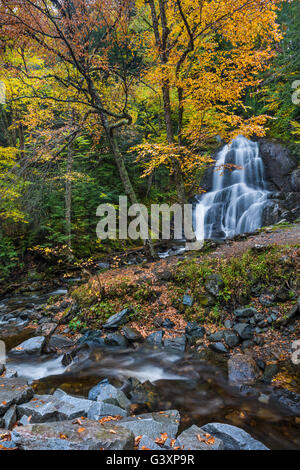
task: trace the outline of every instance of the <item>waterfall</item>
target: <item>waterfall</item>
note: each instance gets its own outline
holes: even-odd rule
[[[260,156],[258,143],[249,140],[242,136],[238,136],[230,145],[225,145],[218,154],[214,171],[211,191],[197,197],[194,217],[196,236],[198,240],[227,238],[242,233],[255,231],[261,225],[262,213],[268,194],[267,185],[264,178],[264,169],[263,162]],[[229,170],[223,167],[227,164],[233,164],[242,168]]]

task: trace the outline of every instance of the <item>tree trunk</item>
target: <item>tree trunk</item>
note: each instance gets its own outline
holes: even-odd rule
[[[72,252],[72,228],[71,221],[72,199],[72,187],[71,176],[73,164],[73,147],[71,141],[68,146],[67,163],[66,175],[65,194],[65,223],[66,227],[67,245],[69,249],[70,255]]]

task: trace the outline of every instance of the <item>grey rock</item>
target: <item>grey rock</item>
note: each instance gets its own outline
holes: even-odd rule
[[[31,416],[30,423],[39,423],[59,421],[69,420],[83,416],[87,416],[88,411],[94,402],[82,399],[75,399],[69,396],[67,396],[74,400],[65,401],[57,396],[51,395],[35,395],[33,399],[29,402],[18,406],[17,411],[19,419],[24,416],[27,417]]]
[[[299,417],[300,415],[300,394],[284,389],[279,389],[272,392],[270,399],[271,403],[276,405],[285,410],[288,415]]]
[[[229,348],[233,348],[239,345],[240,344],[240,340],[239,335],[235,332],[230,330],[226,330],[225,332],[224,330],[224,340],[226,344]]]
[[[104,329],[117,329],[118,327],[123,325],[129,321],[129,316],[132,312],[133,314],[133,309],[129,308],[125,308],[127,309],[124,309],[120,312],[110,317],[109,319],[103,326]]]
[[[167,433],[168,437],[175,438],[177,434],[180,421],[180,413],[176,410],[169,410],[162,413],[157,412],[142,414],[134,417],[130,417],[122,419],[118,424],[120,426],[125,427],[133,432],[135,436],[145,435],[154,440],[161,437],[161,433]]]
[[[245,431],[235,426],[230,425],[221,423],[210,423],[203,426],[202,429],[217,438],[221,440],[224,444],[224,450],[269,450],[265,445],[255,439]]]
[[[195,425],[194,425],[189,428],[180,434],[177,439],[180,446],[183,450],[223,450],[224,448],[223,442],[218,438],[213,439],[215,440],[209,441],[212,436],[208,436],[209,432]]]
[[[224,285],[224,282],[222,278],[217,274],[213,274],[209,276],[207,281],[205,284],[205,289],[212,295],[216,297],[220,292]]]
[[[245,340],[253,338],[254,334],[253,328],[249,325],[245,323],[239,323],[234,326],[234,330],[237,332],[241,339]]]
[[[254,383],[259,376],[259,371],[256,362],[250,357],[244,354],[234,354],[228,361],[228,374],[229,382],[233,384],[246,384],[250,385]]]
[[[122,332],[127,340],[130,342],[141,342],[143,341],[143,337],[140,332],[136,329],[131,327],[125,326],[122,328]]]
[[[183,300],[182,302],[184,306],[188,306],[190,307],[192,306],[194,302],[192,297],[190,295],[186,294],[183,296]]]
[[[11,406],[6,412],[3,417],[4,425],[5,429],[11,430],[16,422],[17,420],[17,409],[16,405]]]
[[[262,382],[267,384],[271,383],[272,380],[274,376],[276,376],[279,371],[279,368],[277,364],[275,363],[271,364],[267,364],[264,369],[264,373],[262,378]]]
[[[99,420],[104,417],[111,416],[120,416],[125,417],[127,416],[127,412],[123,409],[117,406],[108,403],[102,402],[94,402],[92,406],[89,409],[88,414],[87,412],[87,417],[92,420]]]
[[[143,435],[139,443],[138,448],[140,450],[157,450],[161,451],[162,449],[162,448],[146,435]]]
[[[224,336],[224,332],[225,331],[221,330],[219,331],[218,331],[214,333],[209,336],[209,340],[213,342],[217,342],[222,340]]]
[[[41,354],[43,347],[45,343],[46,339],[44,336],[39,336],[28,339],[19,345],[15,348],[13,348],[10,352],[14,354],[32,354],[37,355]]]
[[[236,309],[234,312],[235,317],[238,318],[246,318],[251,317],[256,314],[258,313],[256,309],[252,307],[247,307],[249,308]]]
[[[225,328],[229,329],[232,328],[233,324],[232,321],[228,320],[225,320],[224,324]]]
[[[201,326],[200,326],[195,322],[188,322],[185,330],[186,336],[189,342],[192,343],[196,342],[198,339],[202,339],[204,336],[206,332],[205,328]]]
[[[115,332],[113,333],[109,333],[104,339],[104,343],[109,346],[116,347],[126,347],[128,346],[128,342],[126,338],[119,332]]]
[[[134,437],[132,433],[123,427],[122,428],[111,423],[101,423],[86,419],[82,422],[83,431],[78,433],[79,425],[71,421],[66,421],[53,423],[35,424],[15,428],[11,433],[12,439],[20,450],[102,450],[132,450],[134,445]]]
[[[109,403],[115,405],[124,409],[129,409],[131,403],[123,392],[115,387],[109,384],[107,384],[100,388],[99,393],[97,397],[97,401],[100,402]]]
[[[163,346],[163,341],[164,331],[159,331],[157,332],[152,333],[146,338],[146,342],[152,346],[161,347]]]
[[[291,175],[291,184],[292,190],[296,192],[300,192],[300,170],[299,168],[295,170],[294,170]]]
[[[177,336],[179,337],[168,338],[164,340],[164,347],[167,349],[184,352],[186,347],[186,337],[184,336]]]
[[[109,385],[109,380],[107,379],[105,379],[103,380],[92,388],[89,392],[88,397],[89,400],[92,400],[97,401],[97,398],[101,390],[104,386]]]
[[[32,388],[27,383],[26,379],[22,378],[0,378],[0,416],[3,416],[10,407],[16,404],[24,403],[31,399],[34,393]]]
[[[8,368],[6,368],[5,373],[5,378],[14,378],[18,376],[18,374],[16,370]]]
[[[215,343],[211,343],[209,346],[213,351],[218,353],[227,354],[229,352],[227,348],[221,342],[217,342]]]
[[[57,323],[43,323],[37,330],[37,334],[41,335],[42,336],[49,336],[54,333],[58,325]]]
[[[86,416],[90,407],[93,405],[92,401],[87,399],[83,398],[76,397],[68,394],[62,390],[61,389],[57,389],[54,393],[52,397],[57,398],[61,401],[71,405],[81,411],[81,416]]]
[[[70,347],[74,345],[74,341],[62,335],[58,335],[54,334],[55,335],[52,335],[48,343],[48,348],[51,350],[55,351]]]

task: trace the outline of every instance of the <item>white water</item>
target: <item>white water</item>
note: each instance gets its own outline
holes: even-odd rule
[[[268,192],[264,176],[264,169],[263,162],[259,154],[259,145],[242,136],[238,136],[230,145],[225,145],[218,154],[215,169],[213,176],[212,190],[198,197],[195,213],[196,236],[198,240],[213,238],[227,238],[239,234],[254,231],[261,226],[262,212],[267,199]],[[237,165],[240,169],[227,170],[223,167],[227,164]]]

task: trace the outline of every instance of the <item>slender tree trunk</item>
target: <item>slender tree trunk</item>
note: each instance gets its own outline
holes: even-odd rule
[[[69,249],[70,255],[72,251],[72,224],[71,220],[72,202],[72,186],[71,177],[73,165],[73,161],[74,155],[72,142],[70,142],[68,146],[67,163],[66,175],[65,194],[65,223],[66,227],[67,243]]]

